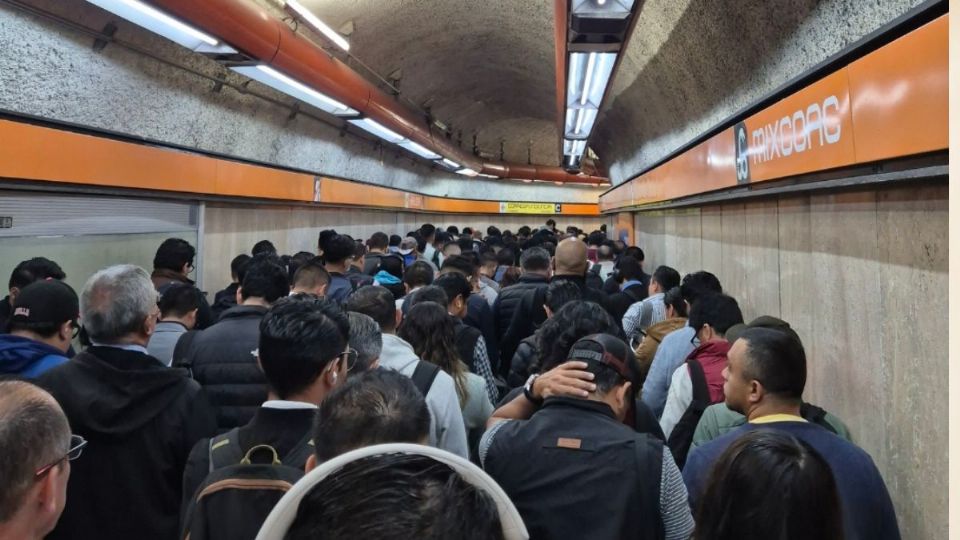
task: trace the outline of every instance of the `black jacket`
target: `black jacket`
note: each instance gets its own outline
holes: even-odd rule
[[[223,312],[237,305],[236,300],[236,294],[240,285],[239,283],[232,283],[224,289],[215,293],[214,302],[211,309],[214,322],[218,321]]]
[[[263,444],[268,445],[275,449],[280,457],[287,456],[312,428],[316,413],[316,409],[285,409],[259,408],[249,423],[239,428],[238,436],[240,448],[245,453],[254,446]],[[183,475],[183,502],[182,509],[185,510],[195,494],[196,490],[210,472],[209,449],[210,438],[205,438],[196,443],[189,455]],[[283,464],[303,470],[305,463],[288,463]]]
[[[468,300],[468,311],[466,316],[463,320],[464,323],[479,330],[483,335],[491,367],[496,372],[500,363],[499,341],[496,336],[493,312],[486,300],[480,294],[472,294]]]
[[[508,329],[514,313],[527,291],[548,287],[548,279],[544,276],[533,274],[525,274],[520,277],[518,282],[501,290],[493,306],[495,324],[498,339],[502,340]]]
[[[537,337],[536,333],[522,340],[518,346],[510,364],[510,370],[507,380],[508,387],[515,388],[524,385],[531,374],[535,372],[534,369],[538,352]]]
[[[504,490],[518,510],[532,538],[588,538],[597,540],[654,539],[664,536],[659,502],[663,449],[662,443],[651,436],[638,433],[616,420],[610,407],[600,402],[566,398],[550,398],[528,421],[507,421],[485,434],[486,448],[482,452],[484,468]]]
[[[546,298],[546,287],[528,290],[518,305],[507,331],[500,343],[500,349],[502,361],[501,373],[506,377],[510,369],[509,364],[515,353],[520,341],[533,334],[537,328],[546,320],[546,314],[543,308]],[[605,308],[607,307],[607,295],[601,291],[587,287],[585,277],[576,275],[554,275],[550,282],[569,281],[575,283],[581,291],[583,300],[594,302]]]
[[[261,306],[246,306],[242,305],[227,310],[223,313],[219,322],[207,329],[196,334],[185,356],[186,362],[191,368],[194,379],[204,387],[216,412],[218,429],[222,432],[248,423],[267,396],[266,381],[253,353],[259,346],[259,325],[268,308]]]
[[[166,367],[158,360],[143,353],[95,345],[66,363],[45,373],[36,382],[50,391],[64,409],[73,431],[89,441],[81,457],[73,462],[67,493],[67,504],[57,526],[47,539],[106,539],[169,540],[177,537],[183,470],[190,450],[198,440],[216,432],[213,412],[199,385],[190,379],[185,370]]]
[[[632,286],[624,290],[608,296],[607,310],[619,325],[622,325],[622,320],[624,315],[632,304],[641,301],[647,297],[647,288],[641,283]]]

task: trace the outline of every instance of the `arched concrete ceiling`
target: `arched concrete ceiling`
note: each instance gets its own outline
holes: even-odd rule
[[[923,0],[802,0],[771,2],[764,0],[648,0],[642,5],[638,21],[590,143],[606,166],[615,185],[653,165],[683,145],[849,45],[908,11]]]
[[[487,0],[301,0],[302,4],[335,29],[352,22],[354,31],[349,35],[350,53],[385,78],[399,69],[402,74],[399,85],[402,96],[419,105],[428,104],[435,118],[462,134],[463,149],[471,150],[475,133],[479,149],[499,161],[502,140],[504,161],[527,163],[528,155],[534,164],[559,166],[557,122],[555,108],[554,10],[552,0],[495,1]],[[362,67],[350,64],[362,73]]]

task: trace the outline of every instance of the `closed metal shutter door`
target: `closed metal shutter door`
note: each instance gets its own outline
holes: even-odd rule
[[[195,203],[80,195],[43,194],[0,191],[0,224],[6,218],[12,218],[12,228],[0,228],[0,237],[72,236],[197,231],[199,206]]]

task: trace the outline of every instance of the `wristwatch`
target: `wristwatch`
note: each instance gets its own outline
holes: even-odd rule
[[[536,398],[533,393],[533,386],[534,382],[539,376],[539,374],[532,374],[527,380],[523,387],[523,393],[526,398],[532,403],[538,406],[543,403],[543,398]]]

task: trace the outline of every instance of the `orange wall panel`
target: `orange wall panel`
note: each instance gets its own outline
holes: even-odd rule
[[[948,114],[949,74],[946,68],[948,64],[948,21],[946,14],[912,33],[851,64],[848,69],[857,133],[857,161],[868,162],[891,157],[897,157],[943,149],[948,138]]]

